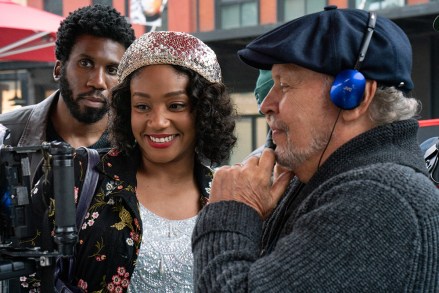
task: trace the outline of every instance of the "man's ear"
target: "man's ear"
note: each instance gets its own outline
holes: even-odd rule
[[[55,81],[59,81],[61,74],[61,67],[62,65],[61,61],[57,60],[55,63],[53,70],[53,77]]]
[[[375,95],[377,88],[377,82],[374,80],[367,80],[366,82],[363,99],[359,106],[351,110],[344,110],[342,113],[344,120],[349,121],[356,119],[366,113]]]

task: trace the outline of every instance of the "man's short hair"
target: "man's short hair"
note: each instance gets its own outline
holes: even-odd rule
[[[134,31],[131,26],[127,21],[125,17],[121,15],[118,11],[110,6],[100,5],[93,5],[80,8],[70,13],[61,23],[57,32],[57,36],[55,54],[57,59],[63,62],[68,60],[72,49],[78,37],[82,35],[89,35],[111,39],[121,44],[126,48],[134,41],[135,37]]]

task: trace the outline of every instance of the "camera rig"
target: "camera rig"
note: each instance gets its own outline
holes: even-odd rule
[[[77,233],[75,221],[74,182],[74,170],[73,157],[74,149],[67,143],[53,141],[55,142],[44,142],[40,145],[23,147],[0,146],[0,280],[11,280],[37,272],[41,272],[41,292],[54,292],[54,275],[56,259],[60,257],[68,257],[73,255],[74,247],[77,241]],[[57,248],[42,244],[43,247],[23,247],[20,242],[35,235],[34,221],[40,219],[32,219],[32,213],[31,180],[29,155],[36,152],[41,152],[43,159],[42,168],[45,180],[52,180],[55,203],[55,211],[62,211],[55,214],[55,233],[54,237]],[[41,235],[51,240],[50,231],[45,231],[50,235]],[[50,173],[53,177],[49,178]]]

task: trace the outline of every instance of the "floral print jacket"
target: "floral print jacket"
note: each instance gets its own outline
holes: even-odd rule
[[[96,167],[99,172],[98,184],[93,198],[86,214],[84,222],[78,234],[79,238],[76,246],[74,275],[70,277],[73,285],[80,288],[84,292],[126,292],[135,266],[142,236],[142,225],[136,195],[136,170],[141,159],[138,151],[130,156],[113,149],[103,156]],[[54,201],[53,197],[45,199],[41,182],[38,182],[32,192],[32,202],[35,219],[42,219],[48,209],[52,236],[54,225]],[[210,168],[204,166],[197,160],[194,171],[202,197],[201,199],[204,205],[208,199],[213,172]],[[80,193],[84,179],[87,162],[87,155],[78,150],[75,159],[75,202]],[[30,276],[21,278],[21,285],[25,292],[38,292],[40,284],[38,273]],[[37,223],[37,232],[34,238],[28,240],[27,246],[40,246],[43,227]]]

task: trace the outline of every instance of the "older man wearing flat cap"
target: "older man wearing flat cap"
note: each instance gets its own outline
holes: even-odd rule
[[[439,192],[428,177],[417,139],[418,122],[413,118],[419,111],[418,101],[409,95],[414,86],[411,78],[412,54],[410,43],[404,32],[390,20],[365,11],[331,6],[322,11],[293,20],[257,38],[237,53],[243,62],[258,69],[272,70],[274,85],[260,107],[273,133],[276,150],[266,149],[260,157],[252,157],[243,164],[223,167],[216,171],[211,190],[210,203],[201,211],[192,236],[192,247],[194,254],[194,278],[196,292],[439,292]],[[303,183],[294,192],[284,193],[293,174]],[[288,170],[275,178],[270,178],[275,162]]]

